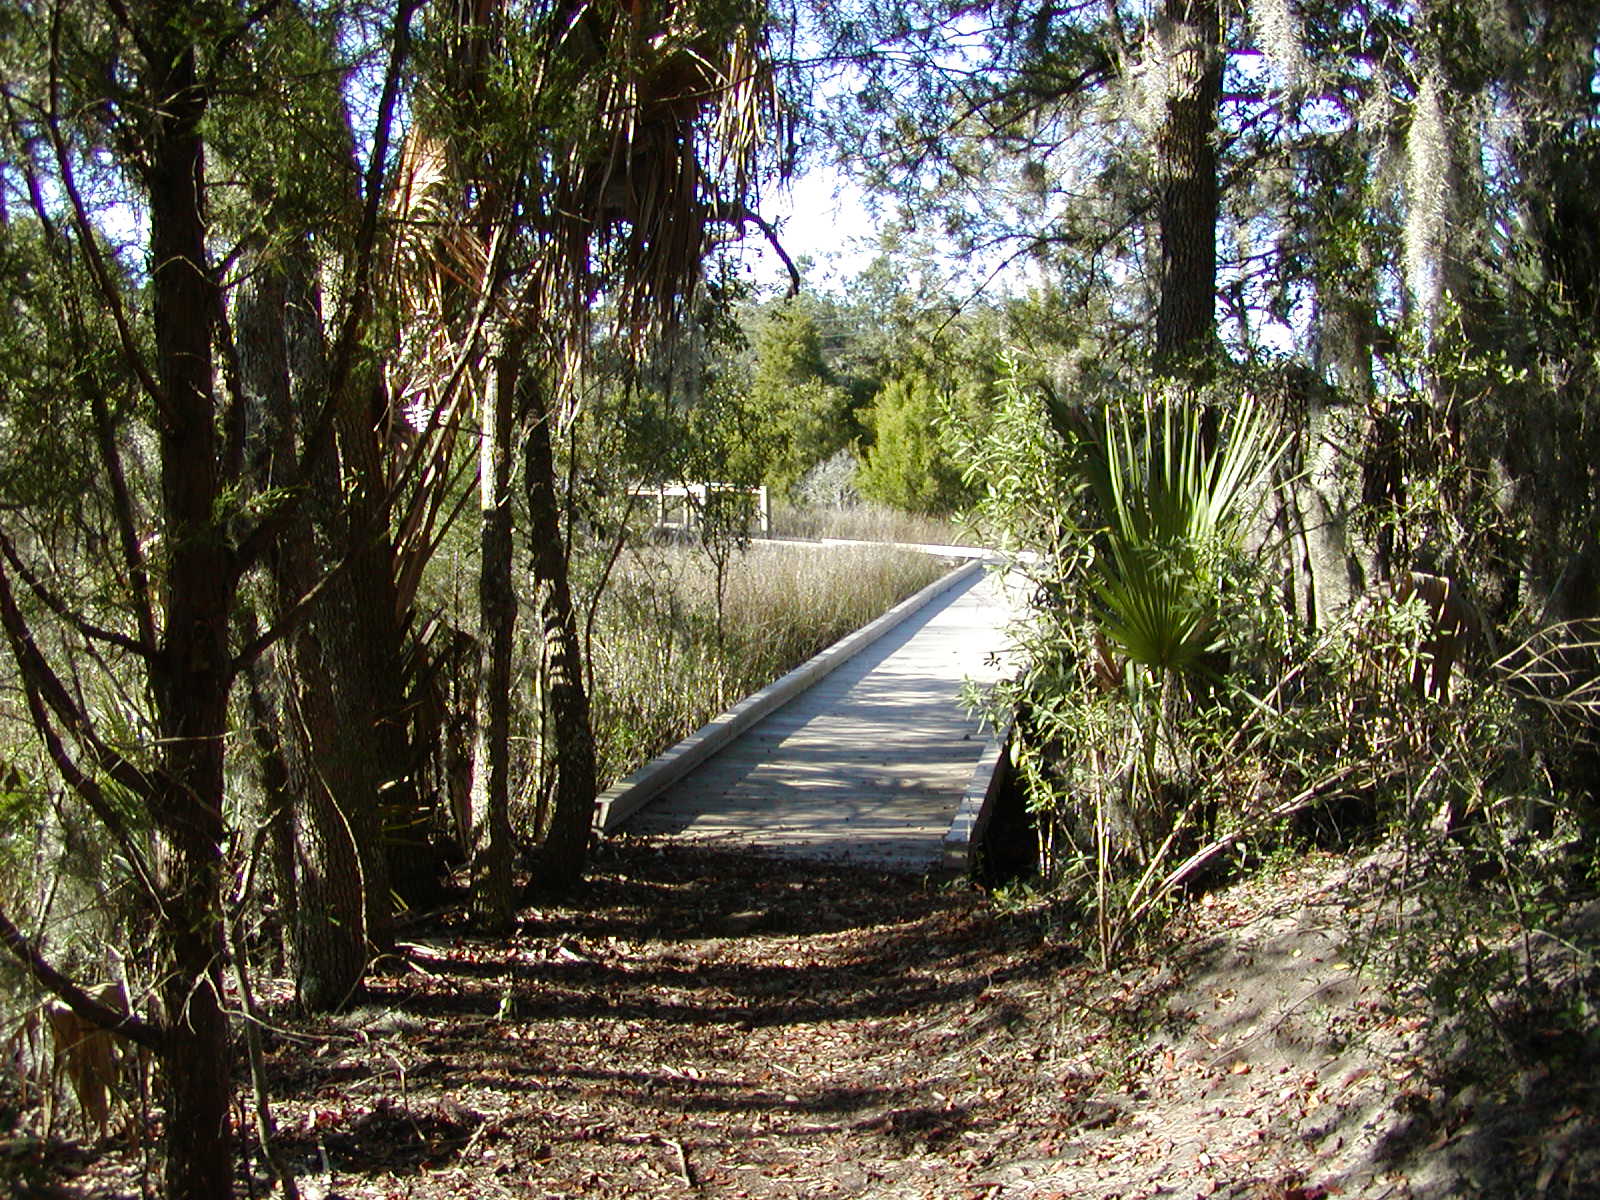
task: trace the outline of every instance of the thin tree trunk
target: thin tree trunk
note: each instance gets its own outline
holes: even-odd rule
[[[551,436],[552,415],[541,406],[532,413],[524,443],[524,468],[533,573],[539,596],[539,615],[548,664],[547,696],[551,711],[555,782],[549,822],[543,837],[534,888],[561,890],[577,884],[586,869],[596,793],[596,764],[588,697],[584,682],[582,650],[570,591],[567,550],[561,523]]]
[[[161,990],[167,1025],[161,1060],[167,1080],[165,1191],[169,1197],[222,1198],[232,1195],[231,1050],[222,998],[224,947],[222,874],[224,752],[231,667],[228,630],[236,579],[230,552],[215,525],[221,492],[210,342],[216,289],[204,270],[207,254],[202,206],[204,172],[200,126],[207,104],[197,79],[195,48],[185,39],[186,12],[176,7],[155,14],[145,81],[153,106],[147,174],[156,368],[163,404],[160,424],[161,500],[169,558],[163,635],[151,672],[159,733],[159,778],[154,816],[163,838],[160,910],[171,963]]]
[[[1310,595],[1305,615],[1311,628],[1325,629],[1365,590],[1368,576],[1376,573],[1376,564],[1363,556],[1352,535],[1351,520],[1360,495],[1359,471],[1350,449],[1372,400],[1372,298],[1353,294],[1352,273],[1358,279],[1370,278],[1365,272],[1326,271],[1317,311],[1316,367],[1333,387],[1314,386],[1308,400],[1304,426],[1304,469],[1294,489],[1304,513]]]
[[[480,662],[470,799],[472,904],[474,918],[485,930],[509,930],[515,913],[512,877],[513,842],[509,811],[511,672],[517,605],[513,584],[513,507],[511,501],[512,440],[521,354],[520,340],[500,323],[490,337],[488,378],[483,392],[479,463],[480,510],[479,647]]]

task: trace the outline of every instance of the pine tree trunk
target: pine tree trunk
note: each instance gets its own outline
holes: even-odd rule
[[[542,841],[534,887],[559,891],[575,885],[586,870],[597,787],[595,753],[581,649],[568,579],[568,559],[557,496],[550,413],[534,411],[524,442],[524,468],[533,572],[539,595],[539,614],[548,667],[547,694],[551,715],[555,781],[549,821]]]
[[[1181,370],[1198,362],[1210,349],[1215,327],[1216,273],[1216,230],[1219,202],[1216,143],[1221,67],[1218,0],[1168,0],[1154,34],[1167,78],[1164,119],[1156,140],[1161,277],[1156,327],[1156,360],[1163,369]]]
[[[513,507],[511,501],[512,442],[521,346],[502,324],[490,337],[488,375],[482,401],[479,467],[480,502],[479,649],[480,660],[470,801],[472,902],[474,919],[486,930],[502,932],[510,928],[514,914],[512,875],[513,847],[509,808],[511,666],[517,611],[513,580]]]

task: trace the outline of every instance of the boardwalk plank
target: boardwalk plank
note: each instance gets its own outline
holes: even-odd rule
[[[984,575],[958,586],[766,718],[652,802],[628,822],[629,831],[756,847],[791,857],[850,861],[908,871],[932,870],[940,860],[941,842],[986,743],[986,729],[965,711],[961,698],[965,682],[991,683],[1003,671],[1004,630],[1013,612],[998,578]]]

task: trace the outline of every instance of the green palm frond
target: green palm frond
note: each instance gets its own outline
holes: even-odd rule
[[[1213,606],[1178,557],[1147,546],[1114,549],[1112,566],[1094,585],[1103,635],[1132,661],[1158,670],[1182,673],[1194,670],[1206,654],[1217,648],[1217,624]]]
[[[1105,636],[1134,662],[1162,671],[1192,672],[1220,642],[1212,563],[1219,552],[1237,545],[1258,507],[1264,482],[1282,449],[1271,446],[1269,415],[1249,397],[1220,419],[1192,397],[1170,394],[1138,405],[1116,404],[1106,409],[1099,437],[1084,443],[1078,466],[1102,513],[1104,547],[1093,588]]]

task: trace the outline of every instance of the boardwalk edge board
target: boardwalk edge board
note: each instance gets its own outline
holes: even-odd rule
[[[613,833],[640,809],[761,719],[817,682],[950,589],[983,572],[986,564],[976,559],[959,566],[771,684],[753,694],[597,797],[594,827],[602,835]]]
[[[947,873],[968,874],[977,869],[976,856],[983,842],[992,813],[994,802],[1004,778],[1012,728],[1009,722],[988,741],[973,771],[970,781],[950,826],[942,840],[942,867]]]

